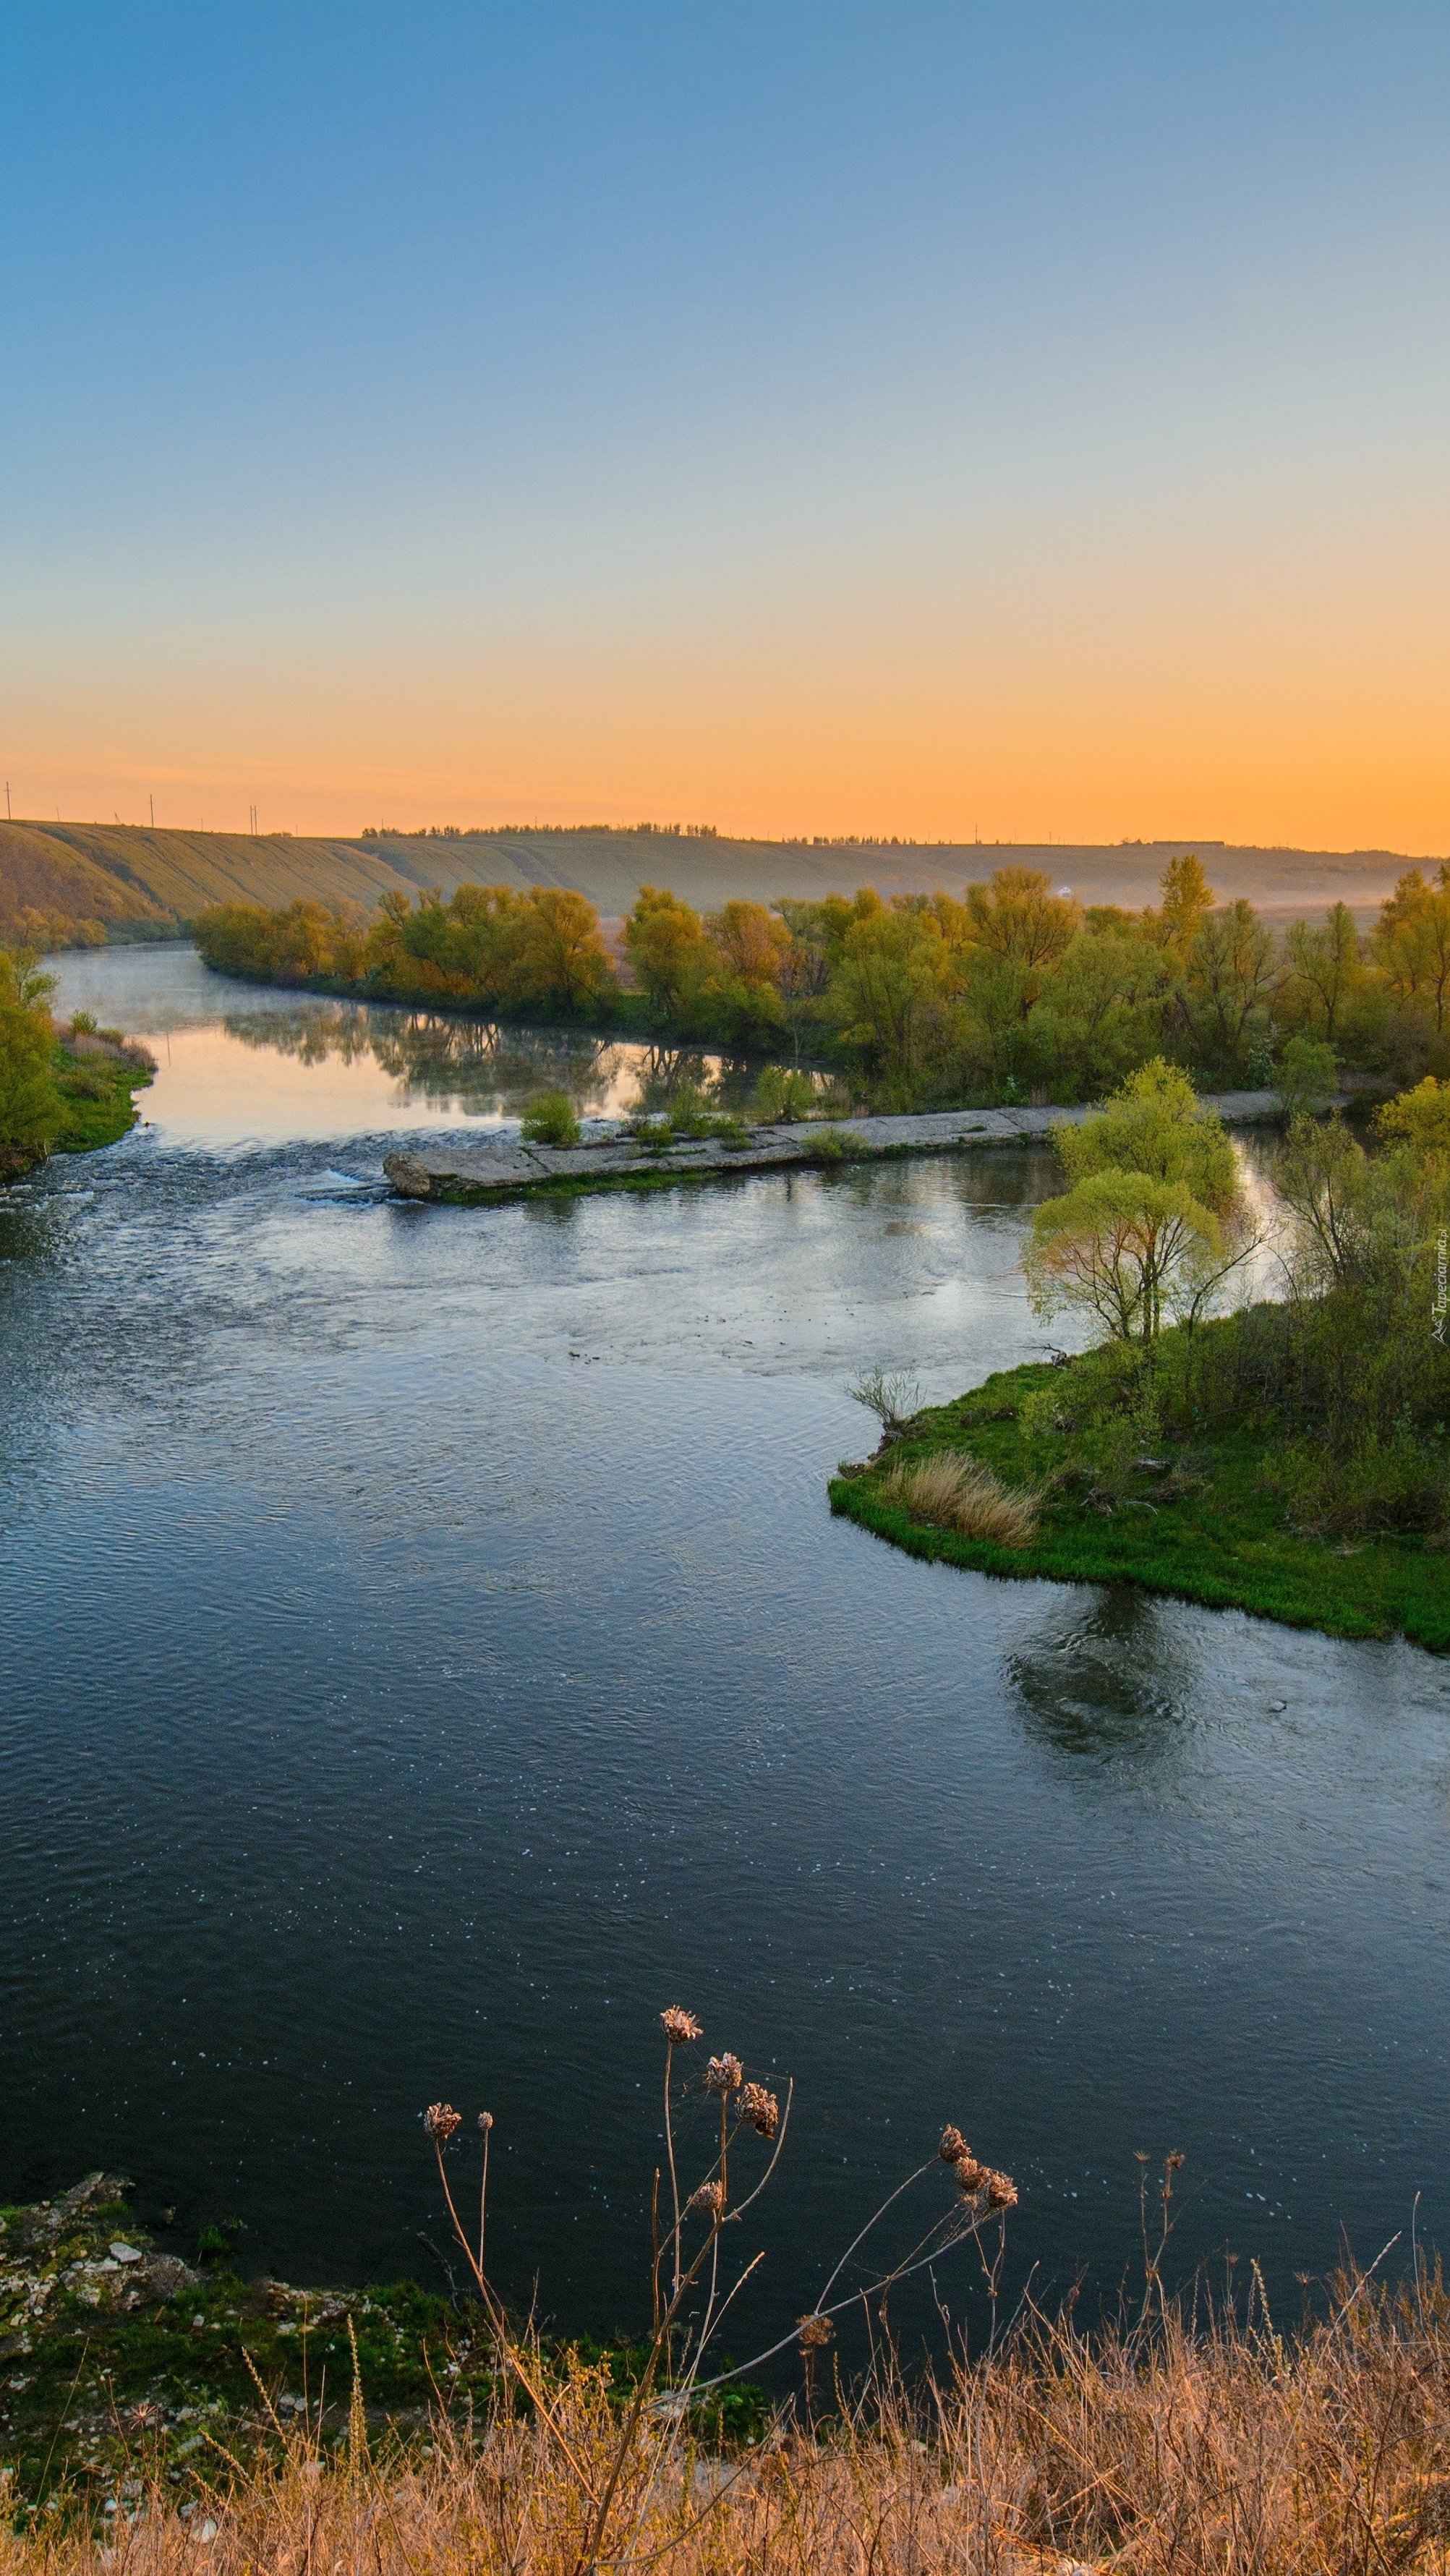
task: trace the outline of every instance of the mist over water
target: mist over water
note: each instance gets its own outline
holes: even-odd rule
[[[133,1138],[0,1198],[0,2021],[7,2078],[0,2197],[33,2197],[101,2164],[134,2174],[143,2219],[174,2205],[176,2240],[236,2215],[245,2263],[302,2279],[434,2275],[444,2229],[416,2115],[435,2096],[496,2113],[494,2251],[508,2287],[574,2327],[640,2321],[650,2175],[659,2156],[657,2011],[681,2001],[767,2081],[797,2080],[793,2134],[760,2226],[771,2255],[737,2351],[797,2316],[880,2191],[929,2152],[947,2117],[1020,2184],[1013,2250],[1046,2295],[1084,2268],[1111,2287],[1137,2248],[1138,2149],[1183,2148],[1181,2267],[1216,2245],[1262,2259],[1277,2297],[1334,2262],[1343,2228],[1367,2257],[1412,2216],[1432,2241],[1450,2217],[1450,1672],[1403,1644],[1353,1645],[1133,1594],[984,1579],[909,1561],[827,1512],[825,1477],[872,1436],[844,1381],[862,1362],[913,1363],[938,1398],[1042,1346],[1016,1271],[1021,1230],[1053,1167],[1026,1152],[463,1212],[387,1200],[380,1159],[398,1135],[514,1116],[558,1042],[373,1013],[349,1034],[333,1006],[216,983],[185,950],[65,959],[61,1001],[150,1032],[163,1067]],[[631,1061],[593,1068],[602,1108],[650,1073]]]

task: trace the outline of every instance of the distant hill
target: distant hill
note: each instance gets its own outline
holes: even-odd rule
[[[607,918],[629,910],[643,881],[666,885],[702,909],[737,895],[768,903],[782,896],[813,897],[871,882],[887,894],[959,887],[1007,862],[1040,867],[1086,901],[1140,906],[1153,899],[1163,867],[1176,851],[1197,850],[1221,899],[1246,896],[1270,914],[1288,917],[1343,899],[1365,919],[1412,861],[1391,852],[1317,852],[1225,846],[1203,841],[1115,845],[938,844],[746,841],[660,830],[530,829],[320,838],[212,833],[66,823],[0,822],[0,939],[48,946],[173,937],[206,905],[238,899],[278,907],[301,897],[371,913],[385,893],[440,885],[446,896],[464,881],[563,885],[585,892]]]

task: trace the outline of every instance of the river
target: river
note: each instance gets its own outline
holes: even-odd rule
[[[464,1212],[392,1202],[380,1160],[396,1139],[497,1123],[562,1060],[547,1034],[504,1039],[219,983],[183,948],[63,958],[60,1000],[149,1035],[162,1067],[133,1137],[0,1197],[4,1381],[0,1428],[0,2011],[5,2067],[0,2198],[33,2197],[102,2164],[135,2176],[139,2210],[186,2248],[203,2222],[238,2219],[243,2261],[300,2279],[435,2276],[444,2229],[417,2115],[436,2096],[495,2113],[493,2249],[506,2285],[567,2324],[603,2331],[640,2319],[649,2174],[660,2156],[658,2010],[679,2001],[776,2088],[795,2077],[793,2131],[760,2223],[770,2256],[735,2348],[813,2305],[822,2265],[949,2118],[1020,2186],[1012,2255],[1049,2298],[1085,2267],[1110,2290],[1136,2259],[1140,2150],[1183,2149],[1175,2268],[1227,2245],[1295,2306],[1294,2278],[1417,2227],[1432,2240],[1450,2212],[1450,1672],[1402,1643],[1348,1644],[1171,1602],[918,1565],[828,1515],[825,1476],[871,1437],[845,1381],[862,1362],[911,1363],[937,1398],[1039,1348],[1015,1256],[1051,1161],[1023,1152]],[[650,1067],[576,1042],[565,1071],[602,1107],[625,1100]]]

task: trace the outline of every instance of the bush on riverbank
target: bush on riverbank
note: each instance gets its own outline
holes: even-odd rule
[[[461,886],[452,897],[388,895],[373,922],[305,901],[277,910],[231,903],[201,913],[194,934],[209,966],[245,977],[438,1009],[579,1020],[594,1028],[746,1052],[810,1049],[881,1108],[1090,1100],[1160,1054],[1187,1069],[1200,1089],[1270,1084],[1281,1067],[1288,1095],[1300,1105],[1332,1094],[1339,1064],[1391,1084],[1450,1073],[1450,977],[1436,961],[1450,952],[1450,864],[1432,884],[1408,870],[1367,940],[1341,903],[1318,925],[1297,922],[1280,940],[1245,901],[1219,907],[1195,857],[1169,862],[1158,908],[1082,907],[1034,870],[1009,864],[962,894],[882,896],[873,889],[768,907],[736,899],[703,916],[667,889],[643,886],[624,926],[622,965],[610,960],[592,904],[559,887]]]
[[[0,1182],[21,1176],[55,1151],[83,1151],[115,1142],[136,1120],[133,1093],[152,1079],[156,1066],[145,1050],[127,1042],[117,1030],[99,1030],[89,1015],[78,1013],[67,1030],[57,1032],[48,1006],[55,978],[41,971],[30,950],[0,951]]]

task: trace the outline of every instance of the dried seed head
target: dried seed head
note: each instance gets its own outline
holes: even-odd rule
[[[961,2189],[969,2196],[974,2196],[984,2188],[989,2169],[967,2151],[955,2161],[953,2169]]]
[[[686,2205],[688,2211],[702,2211],[718,2218],[723,2211],[725,2204],[725,2190],[721,2182],[717,2180],[701,2184],[690,2197]]]
[[[798,2339],[801,2350],[808,2352],[826,2347],[832,2338],[833,2328],[830,2319],[818,2312],[801,2317],[798,2321]]]
[[[445,2144],[450,2140],[462,2123],[462,2117],[450,2104],[439,2102],[428,2107],[422,2115],[425,2132],[432,2138]]]
[[[1018,2193],[1011,2178],[998,2171],[992,2171],[987,2175],[985,2188],[989,2208],[1004,2212],[1018,2203]]]
[[[478,2116],[478,2128],[486,2134],[490,2131],[494,2123],[494,2115],[485,2109]]]
[[[971,2153],[962,2131],[953,2124],[948,2124],[942,2134],[938,2153],[942,2160],[953,2165]]]
[[[1171,2151],[1166,2158],[1166,2169],[1170,2174],[1179,2171],[1187,2160],[1184,2151]]]
[[[704,2080],[707,2090],[724,2094],[740,2089],[743,2078],[742,2062],[732,2053],[726,2052],[708,2059]]]
[[[691,2012],[681,2007],[669,2007],[662,2012],[660,2018],[670,2046],[694,2041],[702,2036],[702,2026]]]
[[[739,2109],[742,2119],[768,2141],[775,2138],[779,2123],[779,2106],[776,2097],[759,2084],[752,2082],[744,2085],[740,2095]]]

